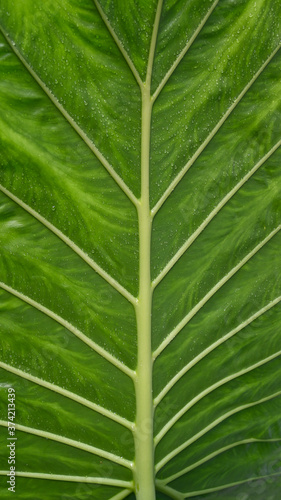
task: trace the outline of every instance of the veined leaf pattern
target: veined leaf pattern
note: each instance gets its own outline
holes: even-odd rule
[[[281,57],[280,2],[276,0],[127,0],[2,1],[0,8],[0,224],[0,320],[1,342],[0,379],[1,498],[8,499],[7,472],[7,386],[16,389],[16,493],[18,499],[43,499],[152,500],[159,499],[250,500],[258,497],[277,500],[281,484],[281,390],[280,177]]]

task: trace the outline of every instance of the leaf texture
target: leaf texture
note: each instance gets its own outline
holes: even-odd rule
[[[2,0],[0,8],[0,330],[1,334],[0,385],[0,497],[8,500],[8,387],[16,391],[16,496],[21,500],[41,499],[156,500],[227,500],[278,499],[281,485],[281,312],[280,251],[281,205],[280,201],[281,121],[281,3],[277,0],[127,0],[62,0],[30,1]]]

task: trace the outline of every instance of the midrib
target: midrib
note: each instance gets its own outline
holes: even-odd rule
[[[136,397],[136,405],[135,450],[135,468],[134,472],[136,500],[155,500],[154,459],[153,424],[152,370],[151,327],[151,316],[152,290],[150,270],[151,228],[152,220],[149,203],[149,162],[151,115],[152,106],[150,92],[150,85],[148,81],[142,88],[142,138],[141,149],[142,153],[141,166],[141,201],[138,209],[139,229],[139,241],[140,261],[139,272],[140,284],[138,302],[136,306],[136,311],[138,338],[138,363],[135,383]]]
[[[158,0],[150,46],[145,83],[140,85],[142,101],[141,128],[141,198],[138,207],[140,264],[139,269],[139,278],[140,284],[138,301],[135,307],[136,311],[138,338],[138,362],[135,381],[136,401],[136,425],[134,433],[135,443],[135,454],[134,471],[135,493],[137,500],[155,500],[155,477],[154,454],[153,425],[153,414],[154,410],[152,388],[152,376],[153,362],[151,340],[151,331],[152,287],[150,271],[151,249],[151,235],[152,217],[149,200],[149,166],[150,151],[151,117],[153,102],[151,96],[151,79],[156,43],[162,8],[163,0]]]
[[[146,80],[140,87],[142,100],[141,133],[141,198],[138,206],[139,238],[139,283],[139,295],[136,307],[136,312],[138,339],[138,361],[135,381],[136,403],[136,424],[134,433],[135,445],[134,479],[135,485],[136,500],[155,500],[155,476],[154,453],[153,425],[154,407],[153,403],[152,382],[153,361],[151,339],[151,326],[152,298],[153,290],[151,280],[151,240],[152,214],[150,208],[150,191],[149,181],[150,159],[151,117],[153,104],[151,93],[151,85],[152,71],[163,0],[158,0],[151,40],[147,69]]]

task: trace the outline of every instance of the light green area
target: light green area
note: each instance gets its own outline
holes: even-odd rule
[[[6,500],[13,494],[7,490],[7,410],[8,386],[16,390],[16,495],[17,499],[98,500],[278,500],[281,486],[281,265],[280,252],[281,204],[280,200],[281,122],[281,5],[279,0],[66,0],[26,1],[2,0],[0,7],[0,487],[0,497]]]

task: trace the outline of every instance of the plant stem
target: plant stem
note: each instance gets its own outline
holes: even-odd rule
[[[138,361],[135,385],[136,393],[136,405],[137,409],[135,435],[135,491],[137,500],[155,500],[154,455],[153,426],[152,368],[151,327],[151,314],[152,292],[150,269],[151,235],[151,228],[152,220],[149,203],[149,161],[151,113],[152,105],[150,95],[150,85],[143,85],[142,90],[142,141],[141,148],[142,152],[141,161],[141,200],[138,210],[139,223],[140,279],[139,299],[136,308],[138,339]]]

